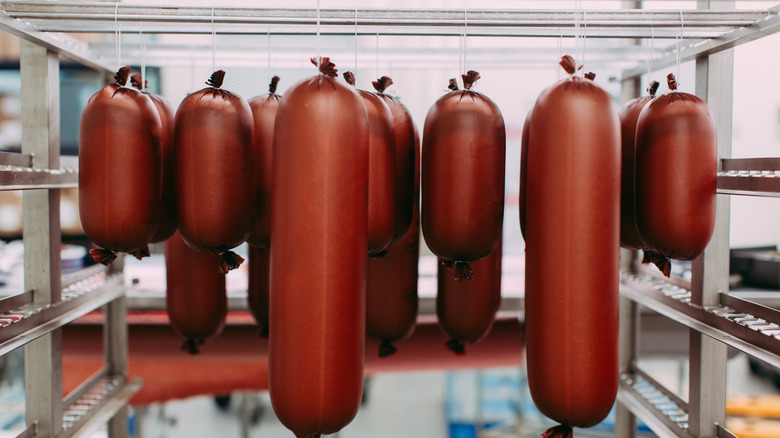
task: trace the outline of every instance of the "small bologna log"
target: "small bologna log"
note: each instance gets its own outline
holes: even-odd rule
[[[470,70],[463,78],[465,90],[458,90],[455,84],[453,91],[441,97],[430,109],[426,117],[423,136],[421,179],[422,202],[421,211],[422,230],[427,244],[431,251],[449,264],[455,263],[455,279],[471,279],[472,273],[469,263],[480,259],[491,253],[499,242],[503,222],[504,200],[506,137],[504,121],[499,108],[487,96],[471,90],[472,85],[479,77],[479,73]]]
[[[187,338],[181,348],[192,354],[196,354],[204,340],[218,335],[224,327],[227,309],[226,284],[225,275],[213,268],[219,259],[219,255],[200,252],[192,249],[184,242],[179,233],[175,233],[165,244],[166,276],[167,287],[166,298],[166,309],[173,327],[178,332]]]
[[[154,237],[160,223],[162,204],[162,156],[163,128],[160,116],[152,100],[147,95],[127,86],[130,71],[130,67],[122,67],[115,77],[116,81],[104,87],[90,98],[82,113],[79,137],[79,208],[82,225],[86,236],[101,249],[90,249],[90,253],[97,262],[108,265],[116,258],[116,251],[143,254],[147,245]]]
[[[670,276],[671,266],[669,259],[693,260],[706,248],[713,234],[715,222],[717,178],[717,140],[715,122],[705,101],[691,94],[676,91],[676,81],[671,73],[668,78],[670,93],[655,98],[642,109],[637,122],[636,147],[636,218],[637,230],[645,251],[645,261],[653,261],[666,276]]]
[[[188,95],[181,103],[176,114],[174,135],[175,139],[177,208],[180,233],[189,246],[200,251],[219,254],[218,270],[224,273],[239,266],[244,259],[229,250],[246,241],[251,229],[255,190],[251,150],[253,142],[253,121],[251,109],[246,101],[239,96],[221,88],[225,72],[220,70],[214,73],[207,82],[209,86]]]

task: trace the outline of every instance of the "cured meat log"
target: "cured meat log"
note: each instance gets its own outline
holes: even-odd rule
[[[642,244],[636,228],[635,207],[635,172],[636,128],[639,115],[644,106],[655,98],[655,94],[659,85],[657,81],[653,81],[648,90],[650,95],[635,98],[628,101],[620,108],[622,157],[621,180],[621,246],[627,249],[642,249]]]
[[[255,169],[255,185],[257,198],[254,204],[254,222],[248,241],[250,245],[267,248],[270,244],[271,200],[272,168],[274,128],[275,119],[281,97],[275,93],[279,80],[279,76],[274,76],[269,85],[269,93],[251,98],[248,103],[252,111],[254,123],[254,130],[253,161]]]
[[[525,283],[527,370],[531,395],[539,411],[562,425],[548,431],[548,437],[564,437],[574,427],[590,427],[604,419],[614,404],[618,383],[618,326],[620,159],[620,123],[617,105],[609,94],[593,82],[594,75],[574,76],[576,69],[574,59],[566,55],[560,64],[571,75],[541,92],[535,103],[529,126],[526,187],[526,256]]]
[[[163,128],[160,116],[152,100],[147,95],[127,86],[130,71],[130,67],[122,67],[115,76],[115,82],[105,86],[90,98],[82,113],[79,136],[79,212],[85,235],[100,248],[90,250],[90,254],[97,262],[108,265],[116,258],[116,252],[148,254],[145,249],[157,232],[160,222],[162,206],[162,158]]]
[[[502,246],[500,242],[495,250],[488,256],[471,264],[476,277],[471,281],[464,282],[455,280],[447,271],[444,265],[440,264],[438,268],[438,288],[436,300],[436,311],[440,327],[450,339],[446,343],[446,347],[457,355],[465,355],[465,344],[474,344],[483,338],[490,330],[501,302],[502,254]]]
[[[393,344],[409,337],[413,331],[416,323],[419,302],[418,293],[419,240],[420,152],[418,134],[415,128],[415,176],[412,223],[408,231],[400,240],[389,247],[384,258],[370,258],[368,262],[368,278],[366,302],[366,335],[380,341],[378,356],[387,358],[398,350]]]
[[[145,92],[147,85],[142,83],[142,76],[134,73],[131,77],[131,85],[146,95],[152,100],[161,119],[162,127],[162,190],[161,215],[158,228],[150,243],[163,242],[173,235],[177,227],[176,221],[174,175],[174,161],[173,128],[175,113],[173,108],[168,100],[161,96],[153,93]],[[144,252],[135,254],[137,258],[149,255],[148,249]]]
[[[430,109],[426,117],[423,136],[421,179],[422,202],[421,211],[422,230],[428,247],[449,265],[455,263],[455,279],[470,279],[473,274],[468,263],[481,259],[494,250],[500,238],[503,221],[505,172],[505,126],[500,110],[491,99],[470,89],[480,74],[470,70],[463,78],[465,90],[458,90],[454,80],[450,81],[453,91],[441,97]]]
[[[179,233],[175,233],[165,244],[166,276],[167,289],[166,296],[166,311],[175,330],[187,338],[181,348],[192,354],[197,354],[205,339],[218,335],[223,329],[227,311],[226,281],[224,275],[213,268],[218,261],[219,255],[200,252],[192,249],[184,242]]]
[[[229,250],[246,241],[251,229],[255,197],[254,172],[252,163],[253,119],[251,110],[247,102],[239,96],[221,88],[225,74],[223,70],[213,73],[207,82],[209,86],[187,96],[180,105],[176,114],[174,132],[176,163],[176,195],[179,230],[184,240],[194,249],[220,255],[218,268],[223,274],[239,266],[244,259]]]
[[[671,93],[656,97],[642,109],[637,122],[636,141],[636,208],[636,220],[637,230],[643,244],[645,262],[654,262],[666,276],[670,276],[671,266],[669,259],[693,260],[706,248],[714,232],[716,205],[717,175],[717,139],[715,122],[705,101],[691,94],[676,91],[677,85],[674,76],[670,74],[667,79]]]
[[[363,100],[354,88],[336,79],[336,70],[327,57],[317,63],[322,74],[302,80],[292,85],[280,102],[275,123],[271,222],[271,283],[269,349],[269,390],[274,411],[282,423],[301,438],[335,433],[349,423],[357,413],[362,396],[368,213],[368,120]]]

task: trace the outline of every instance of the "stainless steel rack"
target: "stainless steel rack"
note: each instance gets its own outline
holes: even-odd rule
[[[728,295],[728,221],[731,195],[779,196],[780,192],[780,158],[731,160],[731,120],[734,47],[780,31],[780,5],[758,10],[736,10],[737,1],[700,1],[696,10],[671,11],[641,10],[641,2],[616,2],[615,10],[520,10],[324,9],[318,14],[308,9],[143,6],[130,4],[27,1],[0,1],[0,29],[23,38],[21,54],[24,140],[22,154],[0,154],[0,189],[26,189],[24,197],[25,293],[0,301],[0,313],[23,315],[0,329],[0,354],[25,344],[27,371],[27,428],[20,436],[71,436],[99,421],[109,421],[109,436],[121,437],[127,433],[125,404],[138,384],[126,382],[126,307],[120,259],[111,270],[94,269],[65,279],[60,272],[59,189],[77,184],[75,167],[61,164],[59,156],[59,92],[58,87],[59,55],[104,72],[114,67],[114,48],[105,42],[88,44],[59,32],[191,34],[280,35],[315,35],[317,21],[322,35],[461,36],[467,25],[469,37],[515,38],[532,37],[570,37],[585,31],[588,38],[614,39],[620,44],[653,37],[668,44],[653,52],[652,68],[663,69],[680,60],[696,60],[696,94],[707,100],[714,111],[719,132],[718,216],[714,238],[704,254],[693,263],[693,279],[690,283],[661,280],[627,263],[621,282],[621,380],[615,436],[634,437],[637,416],[662,437],[733,437],[724,427],[726,345],[730,345],[771,363],[780,364],[780,318],[777,311]],[[689,400],[681,400],[637,368],[639,306],[647,307],[691,327]],[[102,306],[106,315],[106,368],[64,401],[61,384],[60,327],[83,313]],[[639,77],[647,71],[646,60],[627,57],[634,64],[621,72],[624,100],[639,94]],[[177,62],[176,57],[155,56],[155,51],[176,50],[176,46],[151,43],[147,48],[148,65],[167,65]],[[395,55],[419,63],[416,51],[397,47]],[[139,55],[130,52],[125,62],[140,64]],[[678,55],[673,39],[683,39]],[[182,46],[182,52],[192,53],[193,46]]]

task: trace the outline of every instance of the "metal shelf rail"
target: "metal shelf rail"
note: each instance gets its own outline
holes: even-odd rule
[[[125,287],[121,261],[109,270],[98,266],[62,276],[60,254],[61,239],[59,215],[60,188],[78,186],[76,161],[61,164],[59,152],[59,53],[92,67],[104,70],[103,63],[94,59],[83,44],[63,36],[39,32],[27,23],[0,14],[0,28],[16,35],[23,35],[20,53],[22,108],[22,153],[0,153],[0,190],[23,190],[24,242],[24,293],[0,300],[0,356],[23,346],[25,355],[26,419],[28,426],[19,436],[73,437],[97,418],[108,423],[110,436],[127,436],[127,401],[138,389],[140,383],[127,384],[127,340]],[[84,401],[64,402],[62,390],[62,326],[87,313],[102,307],[106,317],[105,329],[106,359],[102,379],[88,384],[89,405]],[[79,408],[79,415],[74,417],[74,408]]]
[[[616,436],[635,437],[635,415],[641,418],[662,437],[733,437],[724,427],[726,344],[768,361],[780,365],[780,318],[778,312],[728,295],[728,238],[729,194],[776,196],[780,191],[778,159],[730,160],[733,65],[733,47],[780,31],[780,5],[761,10],[737,10],[734,0],[698,0],[696,10],[670,11],[641,10],[641,2],[626,2],[636,9],[592,10],[495,10],[325,9],[319,12],[322,35],[356,35],[371,35],[460,36],[467,22],[470,37],[571,37],[577,34],[580,21],[587,23],[587,38],[609,38],[631,42],[652,37],[671,44],[653,53],[653,69],[663,69],[679,61],[696,60],[696,94],[710,102],[719,130],[718,206],[715,237],[703,255],[694,262],[691,285],[661,281],[631,269],[624,271],[621,287],[621,375]],[[24,339],[27,366],[28,428],[20,436],[71,436],[79,429],[109,418],[109,437],[121,437],[127,434],[125,403],[137,384],[126,384],[126,300],[122,288],[111,281],[122,278],[121,260],[108,272],[89,272],[67,281],[74,286],[96,281],[98,285],[68,303],[59,266],[59,188],[74,185],[76,171],[60,165],[59,153],[58,54],[107,73],[113,67],[114,49],[103,42],[90,45],[58,32],[112,33],[116,31],[170,34],[315,35],[316,11],[302,9],[201,7],[161,7],[124,4],[27,1],[0,1],[0,29],[22,38],[23,154],[0,154],[0,188],[26,188],[24,199],[25,293],[0,303],[2,313],[22,304],[40,309],[37,330],[34,340]],[[636,367],[638,336],[638,309],[641,304],[691,327],[689,400],[682,401]],[[76,314],[106,304],[106,368],[63,403],[61,382],[60,327]],[[633,67],[621,71],[625,100],[639,94],[639,77],[648,70],[644,60],[636,60]],[[53,312],[59,303],[73,307],[47,319],[44,309]],[[153,57],[157,46],[149,44],[146,59],[167,62],[164,57]],[[11,348],[12,336],[0,341],[0,348]],[[685,39],[678,55],[673,39]],[[131,53],[125,62],[139,63]]]

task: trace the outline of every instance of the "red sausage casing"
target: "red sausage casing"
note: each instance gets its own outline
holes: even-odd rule
[[[438,288],[436,300],[436,311],[440,328],[450,338],[446,344],[448,349],[459,355],[465,353],[464,344],[472,344],[477,342],[485,336],[490,330],[501,302],[501,276],[502,246],[500,241],[495,250],[488,256],[471,264],[474,274],[474,279],[470,281],[459,281],[454,279],[450,270],[440,262],[438,268]]]
[[[535,102],[529,128],[529,143],[526,185],[526,254],[525,287],[528,379],[532,397],[540,412],[566,426],[589,427],[599,423],[609,412],[615,401],[618,381],[618,339],[620,148],[620,124],[617,105],[609,94],[588,79],[569,77],[544,90]]]
[[[176,188],[177,192],[177,216],[180,234],[191,247],[200,251],[221,254],[246,241],[251,228],[253,207],[255,200],[253,167],[252,163],[253,123],[252,111],[246,101],[234,93],[221,89],[222,77],[215,78],[216,72],[209,83],[215,85],[190,94],[180,104],[175,119]]]
[[[262,247],[268,247],[270,242],[272,163],[273,151],[274,123],[281,96],[275,94],[276,83],[279,77],[275,77],[271,84],[272,90],[267,94],[252,98],[248,102],[252,112],[254,123],[254,145],[253,149],[255,172],[256,193],[257,197],[254,203],[255,217],[251,233],[248,239],[250,245]]]
[[[395,180],[395,138],[393,124],[394,119],[389,107],[382,98],[375,94],[364,90],[357,90],[363,100],[367,111],[369,128],[369,164],[368,221],[368,255],[376,255],[382,253],[389,245],[394,238],[396,215]]]
[[[658,83],[654,82],[655,86],[652,91],[652,96],[644,96],[631,99],[622,106],[619,113],[621,122],[621,159],[622,163],[621,172],[621,213],[620,238],[621,246],[627,249],[642,249],[642,243],[636,228],[635,209],[635,142],[637,121],[640,113],[644,106],[652,100]]]
[[[118,82],[107,85],[90,98],[82,113],[79,136],[79,212],[85,234],[94,243],[100,247],[113,252],[131,252],[145,247],[156,233],[161,216],[162,178],[162,122],[154,104],[148,96],[134,89],[119,85],[126,83],[130,68],[125,67],[117,77]]]
[[[220,273],[215,269],[219,256],[193,250],[186,244],[177,231],[165,244],[166,278],[167,285],[166,302],[166,310],[174,329],[187,338],[182,348],[194,354],[198,352],[198,347],[206,339],[216,336],[221,332],[224,325],[227,309],[226,284],[225,275]]]
[[[468,262],[479,260],[492,252],[500,239],[504,208],[505,160],[505,128],[502,115],[495,103],[484,95],[467,89],[448,93],[440,98],[430,109],[425,120],[422,151],[421,186],[422,195],[421,218],[423,235],[428,246],[434,254],[447,261]]]
[[[386,256],[380,259],[370,258],[368,262],[368,276],[366,300],[366,335],[380,341],[379,356],[384,357],[393,354],[396,350],[392,343],[404,340],[413,332],[416,322],[418,310],[419,220],[419,176],[420,162],[419,141],[415,134],[415,177],[412,224],[406,234],[397,242],[388,247]]]
[[[520,169],[519,192],[519,221],[522,235],[525,237],[526,229],[526,184],[527,162],[528,150],[530,146],[528,141],[529,139],[529,134],[530,120],[533,109],[530,109],[525,119],[522,131],[521,142],[521,156]]]
[[[396,242],[408,232],[412,221],[415,177],[415,127],[408,109],[398,98],[384,93],[385,88],[393,83],[389,77],[384,76],[373,84],[379,95],[389,107],[393,117],[393,125],[395,144],[395,218],[395,232],[392,242]]]
[[[154,104],[161,118],[162,126],[162,203],[161,217],[158,228],[151,241],[152,243],[163,242],[173,235],[177,228],[176,215],[175,186],[174,176],[175,166],[174,144],[173,141],[175,113],[171,105],[164,97],[151,93],[147,93]]]
[[[656,98],[642,109],[637,124],[636,153],[636,222],[639,236],[647,249],[668,258],[687,260],[693,259],[703,251],[709,242],[714,230],[716,205],[717,157],[716,128],[706,103],[696,96],[681,92],[673,92]]]
[[[270,322],[269,343],[269,390],[274,411],[282,423],[300,438],[334,433],[349,423],[357,413],[362,395],[367,244],[368,136],[367,114],[361,97],[352,87],[329,76],[319,75],[296,82],[285,94],[280,103],[275,124],[273,168]],[[323,68],[327,70],[329,62],[323,58]]]
[[[249,246],[248,301],[248,306],[252,314],[260,328],[261,337],[267,337],[269,330],[269,309],[270,273],[269,269],[270,261],[270,250],[267,248],[251,246]]]

